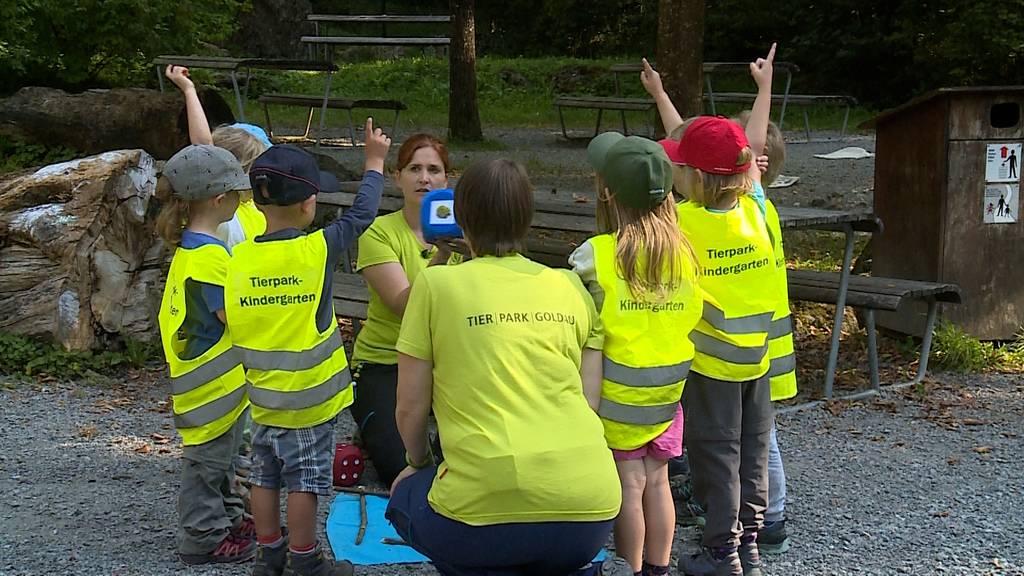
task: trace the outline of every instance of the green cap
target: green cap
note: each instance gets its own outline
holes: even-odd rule
[[[617,200],[633,208],[646,209],[658,206],[672,190],[671,162],[661,145],[645,138],[634,136],[625,137],[618,133],[608,132],[599,135],[592,140],[587,150],[588,161],[604,179],[606,185]]]

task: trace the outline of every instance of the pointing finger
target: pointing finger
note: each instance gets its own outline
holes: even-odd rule
[[[767,56],[766,59],[768,63],[772,63],[774,59],[776,51],[777,43],[773,43]]]

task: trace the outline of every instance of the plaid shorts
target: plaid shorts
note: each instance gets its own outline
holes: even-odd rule
[[[334,434],[335,418],[310,428],[288,429],[252,423],[252,464],[250,470],[250,480],[252,485],[275,490],[285,486],[288,492],[307,492],[319,495],[329,495],[332,491],[332,468],[335,449]]]

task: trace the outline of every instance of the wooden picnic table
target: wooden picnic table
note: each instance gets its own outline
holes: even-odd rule
[[[164,91],[163,68],[168,65],[173,65],[227,71],[230,77],[236,100],[240,121],[245,122],[245,102],[252,70],[313,71],[326,73],[324,98],[325,104],[329,93],[331,75],[339,69],[332,62],[322,61],[287,59],[247,58],[187,55],[162,55],[155,58],[152,63],[155,67],[160,91]],[[246,70],[246,79],[244,92],[240,90],[237,75],[241,69]]]
[[[715,94],[712,84],[712,75],[717,72],[741,72],[749,70],[749,62],[704,62],[702,66],[707,92],[706,97],[709,102],[712,114],[716,114]],[[785,71],[786,81],[781,101],[781,107],[779,125],[780,132],[784,125],[786,108],[788,103],[793,72],[799,71],[799,67],[795,63],[785,62],[774,62],[773,69]],[[620,87],[619,75],[625,73],[639,73],[642,69],[642,63],[624,63],[611,66],[610,70],[615,74],[616,95],[621,94]]]

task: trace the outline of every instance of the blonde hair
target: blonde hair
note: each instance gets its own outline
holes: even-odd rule
[[[616,262],[617,270],[628,286],[631,294],[635,299],[651,295],[656,302],[664,302],[681,287],[685,279],[694,277],[697,272],[696,257],[690,244],[682,233],[677,221],[675,203],[670,194],[656,207],[649,209],[637,209],[615,201],[613,195],[606,200],[617,223]]]
[[[786,159],[785,141],[782,133],[774,122],[769,121],[767,131],[764,153],[768,159],[768,168],[762,176],[762,181],[766,187],[775,181],[781,172]],[[741,126],[745,128],[751,116],[751,111],[747,110],[740,113],[734,120]]]
[[[674,178],[677,189],[687,200],[702,206],[718,206],[726,195],[732,194],[738,197],[753,191],[753,182],[746,170],[741,173],[724,175],[705,173],[692,167],[683,165],[679,167],[679,171],[674,173]],[[741,150],[736,162],[737,167],[753,161],[753,152],[748,146]]]
[[[164,202],[157,217],[155,225],[157,233],[170,245],[175,246],[180,245],[183,229],[188,223],[191,203],[174,195],[170,183],[166,177],[162,176],[158,179],[154,195],[157,199]]]
[[[266,150],[267,146],[255,136],[243,129],[230,126],[220,126],[212,132],[213,144],[230,152],[237,158],[244,171],[248,172],[254,160]]]
[[[613,202],[612,197],[608,192],[604,179],[600,174],[595,172],[595,185],[597,201],[596,206],[596,233],[603,234],[614,232],[618,229],[618,223]]]

